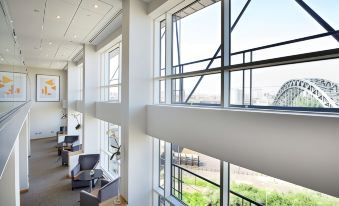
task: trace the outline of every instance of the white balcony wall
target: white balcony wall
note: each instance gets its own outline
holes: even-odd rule
[[[209,108],[164,106],[154,105],[148,106],[147,115],[147,131],[150,136],[156,137],[200,152],[219,159],[268,175],[327,194],[339,197],[339,181],[338,177],[339,165],[336,160],[339,155],[338,147],[339,143],[339,117],[335,115],[326,117],[318,115],[269,112],[242,111],[238,110]]]

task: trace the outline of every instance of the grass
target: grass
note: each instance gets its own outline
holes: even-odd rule
[[[329,196],[319,193],[315,192],[294,192],[284,193],[275,191],[271,191],[255,187],[251,185],[240,183],[242,184],[238,184],[233,182],[231,185],[231,190],[249,198],[259,203],[264,204],[267,206],[339,206],[339,199],[333,198]],[[219,187],[217,187],[203,180],[197,178],[187,177],[183,177],[183,185],[185,186],[183,190],[183,196],[182,201],[186,204],[190,206],[215,206],[220,205],[220,191]],[[230,206],[242,206],[242,199],[234,195],[230,195]],[[244,206],[250,205],[244,200]]]

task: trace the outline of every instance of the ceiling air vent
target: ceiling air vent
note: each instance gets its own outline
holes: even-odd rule
[[[104,27],[99,30],[97,34],[92,37],[89,41],[92,44],[96,45],[104,39],[121,25],[122,17],[122,10],[123,9],[119,10],[115,16],[106,23]]]

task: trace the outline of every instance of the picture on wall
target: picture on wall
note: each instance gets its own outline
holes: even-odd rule
[[[0,72],[0,102],[6,102],[13,101],[17,102],[26,101],[27,92],[26,91],[27,84],[26,80],[27,74],[23,73],[9,72]]]
[[[47,75],[43,75],[37,74],[36,79],[36,97],[38,102],[56,102],[60,101],[60,78],[59,76]]]

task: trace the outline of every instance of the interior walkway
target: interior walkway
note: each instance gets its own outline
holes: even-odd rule
[[[29,191],[21,195],[21,205],[24,206],[79,206],[80,193],[80,189],[71,190],[71,179],[66,178],[67,170],[68,170],[66,166],[61,166],[61,160],[56,162],[57,158],[56,139],[55,138],[40,139],[31,141],[31,149],[32,153],[29,159],[29,173],[30,182]]]

